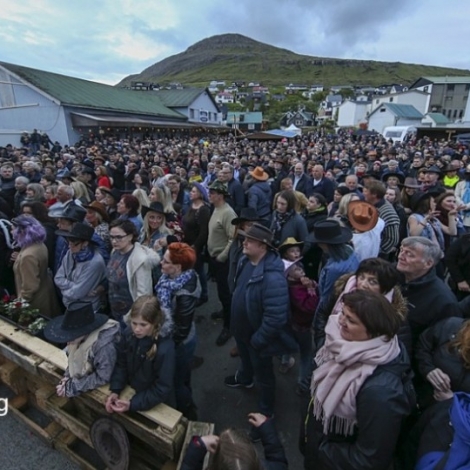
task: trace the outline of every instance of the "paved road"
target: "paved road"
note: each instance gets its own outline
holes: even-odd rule
[[[199,341],[195,355],[205,358],[203,364],[193,372],[193,386],[195,400],[199,410],[199,420],[215,423],[217,433],[229,427],[248,428],[247,414],[252,411],[256,411],[257,394],[255,389],[248,390],[232,389],[224,386],[223,379],[237,370],[238,358],[230,358],[229,351],[234,345],[233,338],[224,347],[216,347],[215,342],[221,328],[221,323],[210,320],[210,313],[218,308],[218,303],[215,299],[215,285],[211,284],[211,297],[209,302],[197,310],[196,315],[197,328]],[[17,422],[12,416],[0,417],[0,469],[30,470],[42,467],[48,470],[70,470],[78,468],[66,457],[48,447],[28,430],[26,426]],[[295,393],[297,365],[287,375],[277,374],[277,388],[276,421],[281,440],[284,444],[291,469],[302,469],[302,458],[297,449],[298,432],[300,424],[300,400]],[[6,392],[4,388],[0,387],[0,398],[4,397]],[[277,371],[279,361],[275,357],[275,367]]]

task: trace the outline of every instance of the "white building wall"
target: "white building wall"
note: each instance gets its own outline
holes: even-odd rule
[[[369,122],[368,129],[381,133],[382,133],[385,127],[389,126],[393,126],[397,125],[395,122],[395,117],[390,111],[385,108],[385,111],[383,112],[378,111],[369,117]]]
[[[430,94],[417,93],[410,91],[412,92],[400,93],[396,93],[396,94],[380,96],[374,95],[372,99],[371,111],[373,111],[377,108],[383,104],[387,103],[398,104],[405,104],[414,106],[416,109],[424,115],[428,112],[429,101],[430,99]]]
[[[357,103],[350,101],[345,101],[339,106],[338,111],[338,116],[337,125],[340,127],[356,127],[362,122],[366,120],[367,114],[370,109],[370,105],[367,103]]]
[[[203,123],[218,124],[222,124],[222,113],[219,112],[207,92],[204,92],[196,98],[191,104],[189,108],[173,108],[188,117],[189,122]],[[191,108],[194,113],[194,117],[191,116]]]

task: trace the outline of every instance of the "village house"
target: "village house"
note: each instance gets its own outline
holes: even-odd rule
[[[414,106],[407,104],[384,103],[369,114],[368,121],[368,128],[369,130],[378,132],[382,134],[385,128],[391,126],[419,126],[424,116]]]

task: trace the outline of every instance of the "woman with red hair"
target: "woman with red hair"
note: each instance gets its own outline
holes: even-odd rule
[[[190,380],[191,376],[191,364],[197,341],[194,319],[194,313],[201,290],[197,274],[193,268],[196,261],[196,251],[185,243],[170,243],[167,248],[161,262],[162,274],[155,288],[156,294],[163,310],[170,314],[173,324],[173,339],[175,343],[176,360],[175,367],[175,391],[177,408],[190,420],[197,420],[196,407],[193,400]]]

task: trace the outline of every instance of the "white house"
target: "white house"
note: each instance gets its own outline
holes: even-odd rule
[[[220,92],[215,96],[215,100],[217,104],[222,104],[233,103],[234,101],[234,97],[232,93],[224,92]]]
[[[401,104],[388,103],[384,103],[373,111],[370,114],[368,118],[368,130],[374,130],[382,134],[385,127],[394,126],[419,126],[424,116],[414,106]]]
[[[349,100],[345,100],[338,108],[338,114],[337,125],[340,127],[358,127],[360,123],[365,121],[368,115],[370,108],[370,101],[364,100],[355,101]]]
[[[424,117],[421,122],[423,126],[430,127],[444,127],[451,123],[451,122],[444,114],[440,113],[427,113]]]
[[[383,95],[376,95],[372,96],[371,111],[372,112],[383,104],[388,103],[403,105],[410,105],[416,108],[423,115],[427,113],[430,99],[430,94],[417,90],[410,90],[400,93],[395,93]]]

